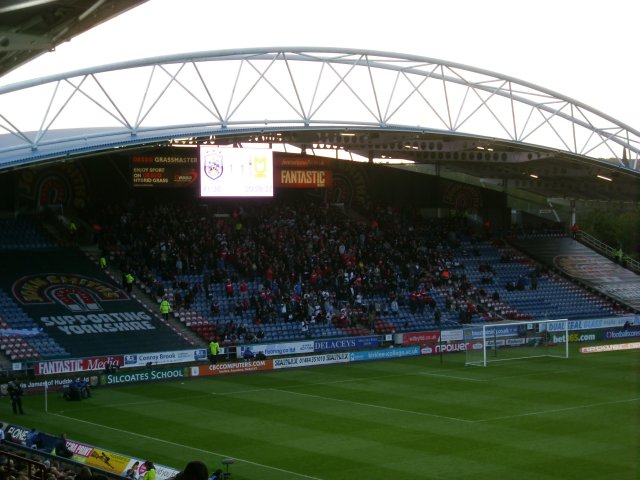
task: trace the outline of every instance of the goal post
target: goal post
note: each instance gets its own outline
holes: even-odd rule
[[[532,320],[471,325],[465,326],[463,330],[464,340],[466,344],[466,358],[465,365],[487,366],[488,363],[521,359],[544,357],[569,358],[569,319],[557,319],[555,320]]]

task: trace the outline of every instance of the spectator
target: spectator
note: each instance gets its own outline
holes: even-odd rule
[[[576,239],[578,234],[580,231],[580,226],[576,223],[574,223],[571,227],[571,237],[574,239]]]
[[[243,356],[244,360],[246,361],[250,361],[254,359],[255,357],[255,355],[250,346],[248,346],[244,349]]]
[[[92,479],[92,474],[91,470],[87,467],[83,466],[80,470],[75,476],[75,480],[88,480]]]
[[[210,480],[225,480],[226,477],[224,473],[221,469],[218,469],[214,472],[213,472],[209,479]]]
[[[14,377],[8,384],[8,393],[11,399],[12,409],[14,414],[24,414],[22,403],[23,390],[21,386],[17,380]]]
[[[200,461],[191,461],[186,465],[184,469],[175,476],[175,480],[208,480],[209,476],[208,469],[204,463]]]
[[[395,298],[393,298],[390,303],[390,310],[393,315],[396,316],[399,314],[399,304],[397,299]]]
[[[66,433],[60,434],[60,436],[55,446],[54,450],[55,454],[61,457],[69,459],[73,456],[73,452],[68,448],[67,443],[67,438]]]
[[[83,398],[82,395],[81,385],[80,384],[79,379],[75,379],[63,390],[63,398],[66,400],[79,401]]]
[[[40,434],[35,428],[31,428],[31,429],[26,438],[25,445],[30,448],[37,449],[41,448],[41,439]]]
[[[156,480],[156,472],[155,465],[150,461],[148,460],[144,462],[145,470],[146,468],[145,472],[143,476],[143,480]]]
[[[230,298],[234,296],[234,285],[230,278],[227,278],[226,282],[225,283],[225,290],[227,298]]]
[[[301,323],[301,333],[304,337],[308,337],[309,335],[309,326],[306,320],[302,320]]]
[[[78,384],[80,391],[81,398],[89,398],[91,397],[91,393],[90,386],[89,382],[80,377],[76,378],[76,380],[77,385]]]
[[[109,374],[116,373],[118,367],[117,363],[113,362],[107,362],[105,365],[105,374]]]

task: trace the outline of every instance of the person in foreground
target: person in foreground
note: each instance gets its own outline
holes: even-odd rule
[[[186,467],[173,478],[176,480],[206,480],[209,478],[208,469],[206,465],[201,461],[191,461],[185,466]]]
[[[144,462],[144,466],[146,467],[146,470],[143,477],[143,480],[156,480],[156,470],[154,464],[150,461],[148,460]]]

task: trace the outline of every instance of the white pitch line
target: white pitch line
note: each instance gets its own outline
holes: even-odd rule
[[[492,421],[540,415],[563,412],[581,409],[588,408],[625,403],[628,403],[640,400],[640,397],[630,399],[606,402],[596,403],[563,408],[546,410],[505,416],[483,419],[472,421],[475,423],[488,422]]]
[[[517,375],[501,376],[492,377],[491,379],[492,381],[506,379],[519,378],[531,376],[548,375],[561,373],[574,372],[577,370],[575,369],[561,369],[559,370],[555,370],[535,372],[518,374]]]
[[[440,374],[422,371],[423,372],[418,372],[419,374],[424,375],[439,377],[442,377],[452,379],[466,381],[480,382],[484,382],[488,381],[484,379],[479,379],[467,377],[456,376]]]
[[[229,396],[260,392],[271,389],[271,387],[256,388],[239,390],[224,392],[211,392],[193,395],[189,395],[173,397],[169,397],[162,399],[138,401],[134,402],[112,403],[107,406],[110,408],[145,406],[170,402],[178,400],[184,400],[198,398],[203,398],[213,396]],[[415,375],[412,373],[403,373],[401,374],[389,374],[370,377],[355,377],[344,379],[320,382],[287,385],[280,388],[284,389],[310,386],[329,385],[333,384],[355,382],[357,381]],[[94,409],[102,409],[105,405],[92,405],[84,407],[85,410]]]
[[[72,420],[90,425],[104,428],[126,434],[132,435],[170,445],[202,453],[219,456],[221,457],[232,458],[238,461],[260,467],[285,473],[299,477],[315,480],[323,480],[319,478],[307,475],[272,466],[259,463],[225,454],[218,452],[210,451],[198,448],[180,444],[166,440],[138,433],[104,425],[64,415],[53,413],[49,414],[52,415]]]
[[[131,407],[140,406],[149,406],[149,405],[165,403],[176,401],[187,400],[198,398],[205,398],[210,396],[210,393],[206,393],[204,394],[190,395],[180,396],[162,399],[131,402],[125,402],[117,404],[109,404],[108,407],[111,408]],[[105,405],[94,405],[96,404],[84,407],[83,410],[100,409],[105,408]]]
[[[274,388],[270,390],[297,395],[321,399],[357,405],[366,407],[402,413],[429,417],[468,423],[474,423],[474,421],[459,418],[440,415],[430,413],[407,410],[397,408],[359,402],[318,395],[304,393]]]

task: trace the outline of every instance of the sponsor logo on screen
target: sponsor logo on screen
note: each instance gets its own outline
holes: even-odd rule
[[[224,160],[223,156],[221,152],[213,150],[203,156],[203,166],[205,175],[212,180],[215,180],[221,177],[224,171]]]

